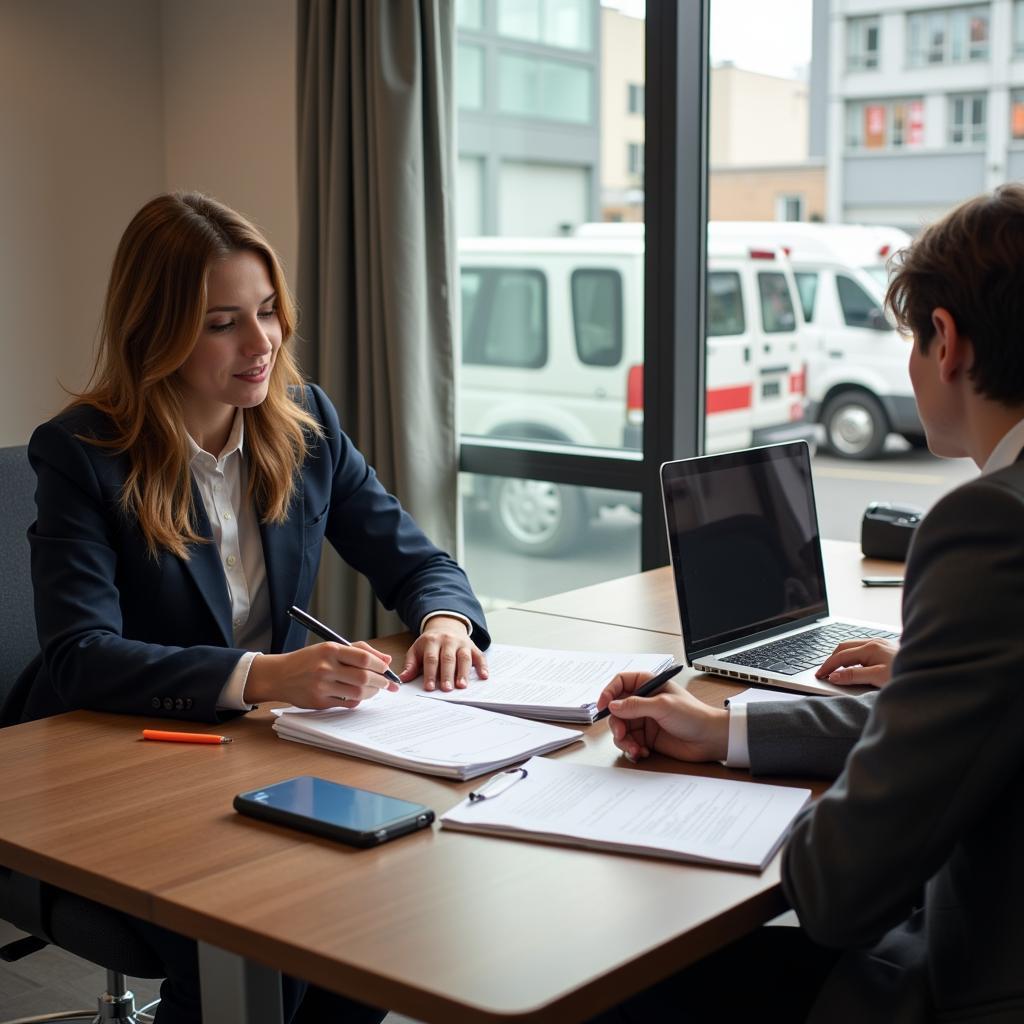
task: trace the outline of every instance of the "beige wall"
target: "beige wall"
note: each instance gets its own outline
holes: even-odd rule
[[[295,170],[294,0],[4,0],[0,5],[0,298],[4,371],[0,377],[0,445],[24,444],[34,426],[57,411],[67,398],[59,383],[80,389],[88,379],[109,267],[118,238],[134,212],[151,196],[168,188],[201,188],[236,206],[264,228],[294,281],[297,226]]]
[[[163,72],[165,109],[165,188],[197,189],[209,193],[257,222],[281,257],[290,283],[295,284],[297,242],[295,0],[162,0]]]
[[[795,167],[712,168],[709,175],[709,220],[777,220],[777,199],[783,195],[801,194],[804,198],[804,220],[825,219],[826,209],[825,168],[821,164],[813,166]]]
[[[645,119],[643,114],[630,114],[628,110],[628,83],[644,85],[645,81],[645,20],[624,15],[613,9],[601,7],[601,186],[612,189],[635,189],[644,187],[642,177],[628,173],[627,146],[629,142],[643,143],[645,138]]]
[[[34,425],[56,412],[67,399],[58,382],[77,389],[85,384],[91,364],[108,266],[121,231],[136,208],[162,186],[164,164],[158,8],[153,4],[130,0],[108,0],[87,4],[77,0],[5,0],[0,7],[0,298],[3,367],[0,382],[0,445],[24,443]]]
[[[808,87],[805,82],[747,71],[727,65],[712,68],[710,79],[709,138],[710,163],[713,168],[727,165],[758,166],[769,164],[790,164],[805,160],[808,154]]]

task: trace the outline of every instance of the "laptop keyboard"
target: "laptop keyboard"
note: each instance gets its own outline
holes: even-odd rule
[[[898,640],[899,634],[883,630],[866,628],[849,623],[836,622],[754,648],[720,659],[725,662],[786,675],[794,675],[808,669],[817,668],[833,651],[838,643],[851,639],[870,638]]]

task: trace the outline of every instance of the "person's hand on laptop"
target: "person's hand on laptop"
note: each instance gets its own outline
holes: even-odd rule
[[[615,744],[628,759],[635,762],[647,757],[654,751],[683,761],[702,761],[725,760],[728,747],[728,710],[705,704],[676,683],[669,683],[658,693],[649,697],[630,696],[634,691],[651,677],[648,672],[619,673],[603,690],[597,702],[597,710],[609,708],[611,733]]]
[[[846,641],[839,644],[831,655],[825,660],[816,673],[816,677],[841,686],[869,685],[881,688],[890,680],[892,662],[899,648],[897,643],[889,640],[864,638]]]

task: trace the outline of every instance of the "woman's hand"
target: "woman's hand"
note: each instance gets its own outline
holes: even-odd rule
[[[883,686],[891,679],[891,665],[900,645],[890,640],[864,638],[841,642],[816,672],[816,677],[841,686],[860,685]]]
[[[634,691],[651,677],[648,672],[618,674],[600,695],[597,705],[598,711],[609,707],[611,733],[616,746],[633,762],[648,757],[653,750],[679,760],[694,761],[725,760],[728,749],[728,711],[723,708],[715,708],[700,701],[683,688],[671,683],[652,697],[630,696]]]
[[[289,702],[299,708],[320,709],[342,706],[350,708],[386,689],[398,690],[398,685],[390,681],[382,674],[392,658],[362,641],[349,646],[326,641],[288,654],[260,655],[253,660],[244,689],[244,701],[254,704],[269,700]]]
[[[470,639],[465,622],[460,619],[436,614],[425,623],[422,633],[408,650],[405,665],[400,674],[403,684],[423,673],[425,690],[432,691],[437,687],[444,691],[467,687],[470,668],[475,667],[480,678],[487,679],[488,671],[485,656]]]

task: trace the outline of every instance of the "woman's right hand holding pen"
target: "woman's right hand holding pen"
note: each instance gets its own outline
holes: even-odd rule
[[[301,708],[320,709],[343,706],[351,709],[385,689],[398,690],[398,685],[388,680],[382,673],[390,665],[391,657],[361,641],[348,646],[333,642],[323,642],[286,654],[263,654],[253,659],[244,690],[244,698],[247,703],[257,704],[263,701],[284,701]]]
[[[605,688],[598,700],[597,709],[609,708],[611,734],[615,744],[631,761],[639,761],[655,751],[679,760],[690,761],[724,760],[727,756],[729,712],[724,708],[714,708],[697,699],[684,688],[670,682],[658,693],[649,697],[632,696],[636,689],[652,676],[647,672],[619,673]]]

